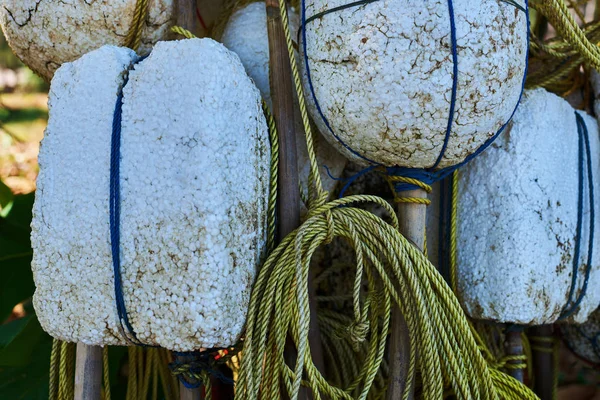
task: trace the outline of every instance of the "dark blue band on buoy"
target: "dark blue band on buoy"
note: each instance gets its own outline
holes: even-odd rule
[[[115,299],[121,330],[126,340],[133,344],[144,346],[139,340],[129,320],[125,303],[123,292],[123,285],[121,271],[120,236],[120,168],[121,154],[120,155],[121,144],[122,110],[123,102],[123,90],[128,82],[129,77],[129,73],[127,73],[119,90],[113,116],[113,122],[111,140],[110,171],[110,185],[109,208],[110,230],[112,261],[114,277],[114,285]],[[132,68],[146,58],[141,58],[131,65]]]
[[[578,201],[575,252],[573,259],[573,268],[571,276],[571,282],[567,301],[561,313],[559,320],[563,320],[573,315],[576,311],[585,297],[587,290],[592,267],[595,221],[594,186],[589,133],[583,117],[577,112],[575,112],[579,140],[578,159],[579,168],[578,177]],[[587,179],[590,213],[590,219],[588,241],[588,245],[587,262],[583,276],[583,282],[576,299],[573,301],[579,276],[581,247],[583,231],[583,218],[584,198],[586,175],[587,171]]]

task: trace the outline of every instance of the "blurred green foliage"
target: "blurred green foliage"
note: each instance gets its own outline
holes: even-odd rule
[[[12,69],[16,69],[24,66],[14,55],[2,33],[0,31],[0,67]]]
[[[21,70],[24,75],[23,83],[20,85],[19,90],[25,92],[43,92],[48,91],[49,87],[47,83],[40,77],[36,75],[28,68],[15,56],[0,30],[0,69],[4,69]]]

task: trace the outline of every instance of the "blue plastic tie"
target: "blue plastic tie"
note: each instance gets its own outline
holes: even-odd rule
[[[110,174],[110,183],[109,210],[111,246],[113,270],[114,274],[114,288],[116,305],[120,324],[123,333],[126,340],[133,344],[141,346],[145,346],[138,338],[129,320],[124,298],[121,269],[120,248],[120,167],[121,155],[120,151],[121,145],[122,112],[123,100],[123,90],[129,79],[129,74],[127,73],[118,94],[113,116],[113,123],[111,141]],[[145,59],[141,58],[132,64],[131,68]],[[127,332],[132,337],[128,337]]]

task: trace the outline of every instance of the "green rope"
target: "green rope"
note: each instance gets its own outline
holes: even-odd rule
[[[147,19],[149,5],[148,4],[148,0],[137,0],[132,22],[129,29],[128,33],[125,39],[125,47],[129,47],[133,50],[138,50],[141,43],[143,29],[146,23],[146,17]]]

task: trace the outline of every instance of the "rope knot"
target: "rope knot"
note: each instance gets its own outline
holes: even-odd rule
[[[341,339],[349,339],[353,349],[356,352],[360,351],[360,345],[365,342],[369,333],[370,329],[369,323],[365,321],[362,322],[358,321],[354,321],[353,323],[343,329],[340,329],[336,334],[337,337]]]
[[[435,174],[424,170],[405,168],[382,168],[381,171],[384,172],[384,176],[394,194],[394,201],[397,203],[407,203],[422,204],[428,206],[432,202],[426,197],[413,197],[400,195],[402,192],[421,189],[427,193],[431,193],[432,189],[431,185],[436,179]]]
[[[502,369],[502,368],[511,370],[518,369],[527,369],[527,355],[507,355],[500,359],[495,363],[491,364],[497,369]]]
[[[177,377],[184,386],[189,389],[193,389],[204,385],[205,387],[209,382],[210,376],[213,376],[226,384],[234,384],[233,380],[222,373],[218,367],[225,360],[231,358],[234,354],[225,349],[225,356],[214,350],[208,350],[201,352],[195,352],[175,353],[175,360],[169,364],[169,368],[172,374]]]

